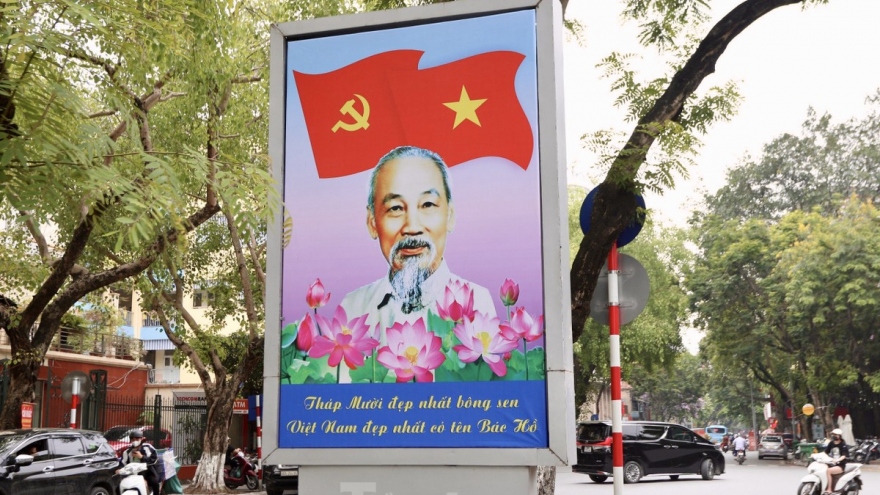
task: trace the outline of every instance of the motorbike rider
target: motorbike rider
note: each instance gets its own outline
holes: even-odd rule
[[[141,473],[153,495],[158,495],[160,492],[160,464],[158,461],[158,453],[155,448],[144,440],[143,432],[139,430],[134,430],[129,434],[131,441],[129,448],[123,454],[119,461],[119,468],[120,468],[132,462],[141,462],[147,464],[147,470]]]
[[[827,470],[827,482],[825,494],[832,494],[832,476],[843,473],[845,469],[847,456],[849,455],[849,450],[847,444],[842,440],[842,429],[834,429],[831,433],[832,440],[828,444],[825,449],[825,453],[836,461],[836,465],[830,466]]]
[[[734,458],[740,450],[745,454],[748,444],[747,440],[744,433],[739,434],[733,441],[732,446]]]

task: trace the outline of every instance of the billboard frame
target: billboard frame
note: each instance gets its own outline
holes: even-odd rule
[[[569,253],[562,60],[562,8],[558,0],[461,0],[433,5],[331,17],[272,25],[270,36],[270,105],[269,152],[278,195],[282,198],[285,156],[286,47],[289,40],[415,25],[526,10],[535,11],[537,40],[538,123],[543,261],[543,288],[545,328],[549,329],[546,340],[546,367],[548,448],[383,448],[381,457],[369,448],[278,448],[280,381],[278,347],[270,343],[279,341],[281,330],[281,293],[283,212],[279,211],[268,227],[266,318],[264,370],[263,444],[264,464],[311,465],[446,465],[519,466],[568,465],[576,461],[574,440],[575,416],[569,270]]]

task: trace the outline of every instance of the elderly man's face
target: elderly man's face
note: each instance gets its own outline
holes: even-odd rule
[[[419,267],[433,273],[441,263],[445,249],[447,233],[452,231],[454,224],[454,210],[447,201],[441,172],[432,160],[420,157],[404,157],[391,160],[381,169],[376,178],[375,195],[373,199],[374,214],[368,212],[367,225],[371,236],[379,241],[381,251],[391,266],[393,272],[400,270],[406,262],[417,261]]]

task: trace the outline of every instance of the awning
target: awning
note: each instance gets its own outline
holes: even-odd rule
[[[143,343],[143,348],[145,351],[168,350],[172,350],[176,348],[174,344],[168,339],[163,327],[159,326],[146,326],[141,328],[140,332],[140,336]]]

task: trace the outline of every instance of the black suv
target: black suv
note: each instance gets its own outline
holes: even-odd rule
[[[625,483],[634,483],[648,475],[668,475],[673,481],[683,474],[700,474],[706,481],[724,473],[725,465],[724,457],[711,442],[680,425],[660,422],[637,421],[622,423],[624,455],[623,477]],[[588,474],[594,482],[602,483],[612,475],[611,421],[592,421],[579,424],[577,432],[577,463],[571,467],[574,472]]]
[[[67,429],[23,429],[0,431],[0,495],[40,495],[50,493],[60,495],[112,495],[117,492],[119,479],[113,476],[118,465],[118,460],[113,450],[99,432]]]
[[[286,491],[291,492],[295,495],[298,494],[298,466],[294,465],[266,465],[263,470],[263,485],[268,495],[281,495]]]

